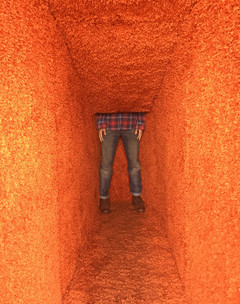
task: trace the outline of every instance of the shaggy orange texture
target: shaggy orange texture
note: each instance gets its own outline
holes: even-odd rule
[[[66,1],[50,0],[52,11],[62,31],[70,50],[71,56],[77,70],[85,96],[92,105],[95,112],[138,111],[149,111],[159,93],[162,81],[171,56],[178,31],[178,25],[183,9],[170,1],[159,2],[143,1],[80,1],[76,0]]]
[[[74,271],[79,247],[86,237],[93,220],[94,206],[98,190],[97,169],[95,164],[100,155],[95,148],[97,141],[94,119],[85,119],[90,107],[81,106],[80,85],[73,68],[64,42],[46,5],[31,4],[27,1],[20,0],[15,2],[1,1],[0,8],[0,30],[3,35],[0,67],[1,71],[1,122],[0,126],[1,140],[1,169],[0,192],[1,210],[0,214],[2,229],[1,249],[3,250],[1,258],[3,282],[1,282],[1,299],[3,304],[34,303],[46,303],[53,304],[61,302],[61,297],[70,281]],[[91,138],[88,144],[86,138]],[[85,133],[86,127],[90,132]],[[88,154],[88,161],[84,160]]]
[[[219,303],[236,304],[240,303],[240,245],[239,241],[240,229],[240,210],[239,206],[240,194],[239,182],[240,178],[240,166],[239,151],[240,133],[239,129],[240,119],[239,92],[240,42],[239,38],[240,26],[240,9],[238,1],[199,1],[195,6],[186,20],[182,25],[181,33],[172,60],[162,86],[162,94],[153,109],[157,121],[163,122],[156,128],[156,133],[161,135],[157,141],[163,140],[165,161],[163,173],[166,187],[165,193],[168,219],[168,233],[181,276],[185,284],[186,292],[193,303]],[[159,152],[163,157],[161,148]]]
[[[129,202],[118,202],[113,205],[112,212],[107,216],[99,214],[96,221],[92,242],[79,252],[80,256],[76,271],[68,291],[63,302],[65,304],[77,304],[81,303],[96,304],[122,303],[123,304],[138,304],[142,303],[149,304],[188,304],[184,294],[184,289],[180,280],[175,262],[172,255],[164,228],[158,217],[152,212],[146,211],[145,215],[136,213]]]

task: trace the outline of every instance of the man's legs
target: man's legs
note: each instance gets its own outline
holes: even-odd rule
[[[104,140],[102,143],[102,156],[100,168],[100,199],[108,199],[109,197],[109,192],[108,192],[110,185],[112,175],[113,171],[112,168],[115,154],[118,142],[120,135],[120,131],[114,131],[106,130],[107,135],[104,136]]]
[[[133,196],[132,198],[132,202],[137,212],[143,212],[145,211],[145,207],[143,202],[140,196],[142,192],[141,173],[141,168],[140,163],[138,159],[139,149],[139,141],[137,138],[137,134],[135,134],[135,129],[130,129],[132,130],[122,131],[121,134],[128,162],[129,181],[130,187],[130,191]]]
[[[101,212],[106,213],[110,213],[109,200],[108,202],[109,194],[108,190],[109,190],[111,179],[113,171],[112,168],[115,154],[118,142],[120,135],[122,136],[124,148],[127,156],[129,177],[130,190],[133,196],[133,203],[137,212],[143,212],[145,209],[143,202],[140,196],[142,192],[141,173],[140,169],[141,169],[140,163],[138,159],[139,147],[139,142],[135,133],[135,129],[130,130],[122,131],[113,131],[107,130],[107,135],[104,136],[104,140],[102,143],[102,159],[100,167],[100,205],[99,207]]]
[[[127,158],[128,163],[129,181],[130,187],[130,191],[133,196],[140,196],[142,191],[141,177],[141,173],[140,169],[141,169],[140,163],[138,159],[139,147],[139,141],[136,134],[134,129],[129,129],[131,130],[121,131],[121,135],[123,140],[123,143]]]

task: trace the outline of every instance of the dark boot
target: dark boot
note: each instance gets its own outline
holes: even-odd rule
[[[139,196],[133,196],[132,199],[132,203],[134,207],[137,212],[144,212],[145,210],[144,202],[143,201],[141,197]]]
[[[100,199],[99,209],[103,214],[107,214],[111,212],[110,208],[110,204],[109,199]]]

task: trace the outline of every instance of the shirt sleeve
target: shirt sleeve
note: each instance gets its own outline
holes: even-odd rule
[[[146,118],[146,114],[141,112],[140,114],[140,111],[137,115],[136,128],[136,129],[145,130],[145,124]]]
[[[107,127],[107,125],[106,114],[100,113],[102,114],[98,114],[96,115],[97,117],[96,124],[97,122],[97,129],[99,130]]]

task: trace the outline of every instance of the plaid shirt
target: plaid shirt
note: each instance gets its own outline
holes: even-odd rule
[[[110,113],[106,114],[102,113],[101,114],[97,114],[97,128],[100,129],[106,128],[112,130],[112,131],[117,130],[122,130],[137,129],[144,130],[145,128],[145,113],[137,113],[132,112],[128,113]]]

